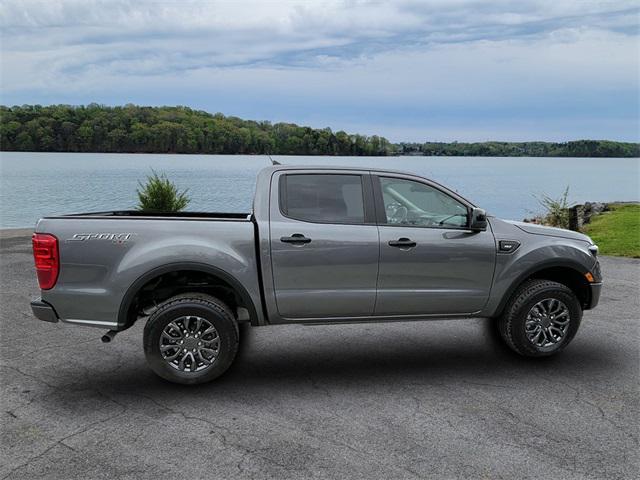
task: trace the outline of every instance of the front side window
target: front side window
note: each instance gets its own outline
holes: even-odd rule
[[[288,217],[304,221],[326,223],[334,223],[357,224],[365,222],[362,179],[360,175],[332,174],[288,174],[283,176],[280,184],[281,192],[280,196],[282,213]]]
[[[468,211],[466,206],[450,196],[435,188],[423,183],[397,178],[381,177],[380,181],[386,216],[387,224],[396,225],[453,228],[467,227],[468,222]]]

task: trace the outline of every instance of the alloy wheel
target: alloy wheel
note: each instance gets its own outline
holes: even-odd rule
[[[168,323],[161,334],[159,347],[162,357],[171,367],[183,372],[200,372],[210,367],[215,361],[219,353],[221,344],[219,335],[214,326],[207,319],[197,316],[182,316]]]
[[[554,346],[560,343],[566,335],[569,325],[571,319],[568,307],[560,300],[553,298],[547,298],[536,303],[529,311],[526,318],[525,327],[526,335],[529,341],[538,348],[545,348]]]

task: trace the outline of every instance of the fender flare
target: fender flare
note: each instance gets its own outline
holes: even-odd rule
[[[541,271],[551,268],[557,268],[557,267],[569,269],[583,275],[589,271],[585,266],[578,262],[566,259],[553,259],[535,265],[518,276],[509,286],[502,297],[495,311],[494,316],[498,316],[502,314],[507,303],[511,298],[519,286],[528,278]]]
[[[249,313],[251,325],[258,325],[259,322],[256,307],[251,297],[243,285],[233,276],[227,272],[217,267],[203,263],[193,262],[176,262],[154,268],[137,278],[130,286],[127,290],[120,304],[117,320],[118,330],[125,330],[133,324],[127,324],[127,314],[136,295],[145,284],[154,278],[167,273],[184,270],[199,271],[217,277],[230,284],[242,300]]]

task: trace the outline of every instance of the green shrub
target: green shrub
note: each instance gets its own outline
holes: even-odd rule
[[[137,191],[139,202],[136,208],[141,211],[156,212],[177,212],[184,209],[189,203],[190,199],[187,195],[188,188],[180,192],[174,183],[169,180],[164,172],[159,175],[152,168],[152,175],[148,176],[145,184],[138,182],[140,187]]]
[[[569,186],[567,186],[560,198],[555,199],[545,194],[540,197],[536,197],[541,206],[545,209],[545,212],[542,216],[542,222],[547,225],[560,228],[569,229],[569,211],[570,205],[568,201]]]

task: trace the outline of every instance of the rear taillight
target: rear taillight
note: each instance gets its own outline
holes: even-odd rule
[[[41,289],[46,290],[53,288],[57,280],[59,272],[59,258],[58,241],[56,237],[50,234],[38,233],[34,233],[32,237],[32,241],[35,264],[39,285]]]

